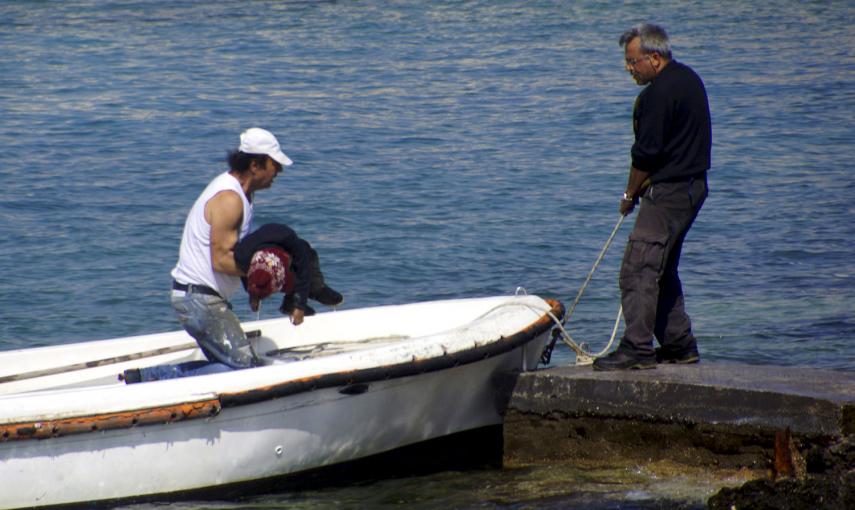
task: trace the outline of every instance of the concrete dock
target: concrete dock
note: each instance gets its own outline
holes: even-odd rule
[[[561,461],[583,466],[624,465],[628,470],[654,466],[666,476],[690,469],[722,470],[724,478],[737,473],[736,482],[761,479],[810,478],[811,457],[822,459],[822,452],[855,433],[855,373],[807,368],[704,362],[693,365],[660,365],[654,370],[596,372],[589,366],[551,368],[519,375],[511,394],[504,425],[504,462],[509,466]],[[788,464],[797,468],[785,473]],[[855,472],[855,464],[845,468]]]
[[[724,425],[736,427],[752,427],[774,431],[789,427],[795,434],[813,436],[839,436],[855,432],[855,373],[792,367],[758,366],[739,364],[703,363],[695,365],[660,365],[654,370],[596,372],[589,367],[559,367],[523,374],[518,380],[509,406],[517,412],[544,415],[557,412],[567,415],[691,424]]]

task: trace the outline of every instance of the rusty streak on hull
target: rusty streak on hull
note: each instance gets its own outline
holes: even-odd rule
[[[221,411],[219,399],[206,400],[147,409],[68,418],[62,419],[0,425],[0,442],[34,439],[40,440],[98,431],[120,429],[146,425],[163,424],[215,416]]]

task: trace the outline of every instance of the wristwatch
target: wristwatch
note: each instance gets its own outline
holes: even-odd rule
[[[634,201],[634,197],[630,194],[628,192],[624,192],[622,198],[622,200],[629,201]]]

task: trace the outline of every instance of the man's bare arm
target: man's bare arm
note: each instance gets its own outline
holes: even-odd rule
[[[221,273],[239,276],[244,276],[243,272],[239,269],[235,261],[233,249],[239,238],[239,231],[243,216],[243,204],[241,199],[235,191],[222,191],[209,200],[205,207],[205,217],[210,226],[211,258],[214,271]]]

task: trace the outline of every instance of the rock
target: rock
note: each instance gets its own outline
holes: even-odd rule
[[[836,510],[850,510],[855,508],[855,435],[850,435],[828,447],[813,447],[806,456],[805,460],[807,475],[802,479],[785,478],[776,480],[766,479],[749,481],[740,487],[722,489],[708,500],[708,509],[713,510],[813,510],[821,509]]]

